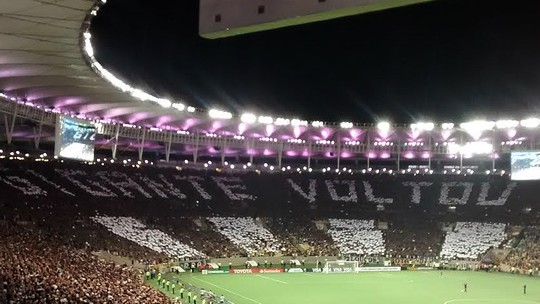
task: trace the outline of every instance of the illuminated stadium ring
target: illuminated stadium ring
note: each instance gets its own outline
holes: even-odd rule
[[[91,121],[96,125],[98,135],[167,143],[170,151],[170,145],[176,143],[191,146],[201,150],[200,155],[248,156],[317,158],[430,160],[437,156],[446,159],[467,158],[477,155],[494,159],[515,150],[540,149],[536,128],[540,125],[540,118],[530,118],[521,120],[473,121],[459,124],[447,123],[418,122],[410,125],[398,125],[387,122],[367,123],[310,121],[247,113],[235,116],[231,112],[215,109],[206,110],[198,109],[181,102],[153,96],[125,83],[108,71],[95,60],[89,30],[92,20],[106,1],[70,0],[63,4],[53,3],[42,3],[36,6],[33,0],[5,1],[1,5],[4,13],[0,20],[5,23],[9,33],[0,35],[3,47],[0,69],[0,98],[6,100],[0,104],[0,111],[12,115],[12,120],[6,122],[9,126],[18,117],[35,121],[42,125],[54,126],[57,113]],[[14,134],[12,126],[8,131],[8,138]]]

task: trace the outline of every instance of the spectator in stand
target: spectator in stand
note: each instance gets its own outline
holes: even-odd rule
[[[11,224],[4,224],[0,232],[0,281],[3,285],[0,295],[0,303],[118,303],[125,304],[132,303],[174,303],[165,296],[156,290],[144,284],[142,276],[125,267],[120,267],[114,264],[105,262],[97,258],[86,250],[77,249],[60,243],[32,226],[15,226]]]

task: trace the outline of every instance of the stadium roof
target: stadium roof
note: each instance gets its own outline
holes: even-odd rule
[[[116,88],[105,80],[93,68],[80,47],[84,47],[84,34],[87,28],[93,11],[106,1],[80,0],[0,0],[0,9],[0,92],[32,104],[38,104],[45,108],[58,108],[65,112],[134,123],[144,123],[153,124],[153,120],[166,116],[169,122],[181,118],[181,112],[171,114],[171,110],[148,102],[144,102]]]
[[[534,149],[538,144],[535,130],[540,124],[540,119],[489,121],[475,121],[461,124],[459,130],[454,130],[454,124],[415,123],[409,126],[380,122],[376,124],[358,124],[350,122],[327,124],[322,122],[245,114],[234,117],[227,111],[209,110],[203,114],[179,102],[154,97],[132,87],[116,78],[95,60],[88,30],[91,20],[105,0],[0,0],[0,99],[11,99],[17,102],[0,102],[0,111],[12,114],[13,120],[9,124],[7,116],[3,118],[7,128],[11,123],[11,131],[6,132],[10,143],[16,117],[27,118],[51,126],[58,112],[83,118],[100,120],[98,134],[140,140],[140,146],[154,142],[165,142],[172,143],[184,144],[183,152],[202,151],[209,154],[246,155],[271,155],[302,156],[321,155],[328,158],[362,155],[369,158],[386,158],[404,153],[405,158],[429,158],[435,154],[449,154],[447,144],[459,143],[469,150],[477,150],[478,146],[466,145],[467,141],[481,141],[488,137],[491,144],[483,154],[494,156],[493,151],[504,153],[523,145],[521,149]],[[22,137],[37,137],[26,128]],[[104,145],[111,143],[106,137]]]

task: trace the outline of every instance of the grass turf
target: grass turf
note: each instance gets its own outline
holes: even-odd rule
[[[217,274],[213,275],[183,274],[179,276],[180,280],[210,290],[219,295],[223,294],[228,299],[236,304],[309,304],[348,303],[377,304],[523,304],[540,303],[540,278],[500,273],[445,271],[441,278],[440,271],[403,271],[401,272],[388,272],[345,274],[304,273],[262,274]],[[464,283],[468,283],[468,292],[462,292]],[[527,294],[523,295],[523,287],[527,284]]]

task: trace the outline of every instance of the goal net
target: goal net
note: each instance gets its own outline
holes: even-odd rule
[[[352,261],[338,260],[336,261],[327,261],[324,266],[323,271],[325,273],[339,273],[358,272],[358,261]]]

